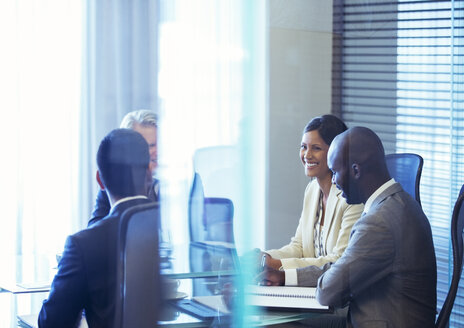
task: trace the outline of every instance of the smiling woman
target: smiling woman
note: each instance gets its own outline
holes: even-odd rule
[[[62,248],[65,236],[72,231],[75,218],[77,170],[75,163],[77,144],[77,130],[80,96],[82,6],[81,2],[60,0],[32,1],[4,1],[0,3],[0,36],[3,46],[0,55],[0,85],[2,96],[0,100],[3,116],[0,138],[2,153],[2,161],[0,165],[0,197],[2,206],[2,219],[0,229],[0,255],[3,260],[7,256],[34,253],[58,253]],[[16,279],[26,281],[37,273],[30,269],[16,273]],[[0,275],[2,279],[14,273],[2,269]],[[0,310],[10,312],[10,304],[0,304]],[[17,326],[15,320],[10,325]],[[9,318],[6,314],[0,317]]]
[[[332,174],[327,165],[327,154],[331,143],[334,137],[347,129],[346,125],[338,118],[332,115],[324,115],[311,120],[304,129],[300,149],[300,156],[304,169],[305,174],[309,177],[314,179],[308,185],[305,192],[303,208],[300,220],[295,235],[289,244],[281,248],[267,251],[266,264],[275,269],[293,269],[310,265],[321,266],[329,262],[335,262],[342,254],[347,246],[351,228],[362,212],[362,205],[348,205],[342,197],[340,192],[332,183]]]

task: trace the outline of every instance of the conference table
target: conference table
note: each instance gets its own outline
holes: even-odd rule
[[[264,326],[295,321],[318,315],[307,311],[271,311],[258,308],[241,307],[232,311],[229,315],[223,315],[228,309],[224,304],[223,289],[225,285],[233,285],[235,280],[240,276],[240,264],[234,248],[227,245],[187,243],[187,244],[175,245],[168,250],[164,250],[161,263],[161,271],[163,279],[178,280],[179,286],[174,297],[166,302],[159,316],[159,325],[170,327],[206,327],[216,323],[220,324],[221,320],[241,320],[245,326]],[[57,260],[55,254],[30,254],[18,256],[2,257],[3,269],[0,273],[0,315],[3,319],[2,327],[35,327],[42,302],[47,298],[51,282],[57,270]],[[216,300],[211,307],[217,306],[217,317],[205,320],[198,316],[189,314],[177,306],[179,301],[202,297]],[[80,327],[87,327],[84,321]]]

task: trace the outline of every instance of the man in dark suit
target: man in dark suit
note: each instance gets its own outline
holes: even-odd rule
[[[343,255],[333,264],[328,263],[323,267],[310,266],[296,270],[297,284],[301,286],[313,286],[317,284],[317,299],[321,304],[337,307],[349,306],[347,321],[347,327],[367,328],[380,327],[411,328],[434,328],[436,308],[436,262],[430,225],[418,202],[390,177],[385,161],[384,149],[380,140],[374,132],[366,128],[354,127],[339,135],[333,140],[328,153],[328,166],[333,172],[333,181],[342,192],[342,196],[351,204],[365,203],[364,211],[361,217],[353,226],[349,243]],[[261,278],[269,284],[282,284],[288,280],[285,272],[267,270]]]
[[[115,307],[117,242],[120,217],[125,210],[136,205],[150,202],[145,195],[145,183],[147,176],[151,176],[148,146],[144,138],[138,133],[129,129],[116,129],[107,135],[100,144],[97,155],[97,180],[102,189],[108,194],[111,209],[108,215],[90,227],[68,237],[63,254],[58,266],[58,271],[53,281],[48,299],[44,301],[39,317],[38,323],[41,328],[58,328],[75,327],[79,322],[83,309],[89,327],[113,327],[113,322]]]
[[[149,146],[151,176],[147,177],[145,194],[151,201],[159,201],[159,180],[152,178],[156,171],[158,165],[157,146],[157,118],[155,113],[150,110],[142,109],[140,110],[132,111],[125,115],[120,125],[120,128],[124,128],[131,129],[140,133],[145,139]],[[107,193],[102,189],[100,189],[97,195],[95,206],[88,224],[89,227],[100,220],[108,214],[110,210],[110,204]]]

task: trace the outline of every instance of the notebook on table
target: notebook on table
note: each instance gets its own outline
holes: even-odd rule
[[[246,287],[246,298],[248,305],[269,308],[273,308],[281,310],[284,309],[289,309],[293,310],[297,309],[301,310],[319,312],[332,312],[332,309],[328,306],[321,305],[317,300],[315,295],[316,291],[316,287],[298,287],[276,286],[263,286],[251,285]]]

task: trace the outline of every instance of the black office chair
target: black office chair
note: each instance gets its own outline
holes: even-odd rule
[[[222,242],[234,243],[233,228],[234,207],[232,202],[229,198],[209,197],[204,197],[202,182],[199,174],[195,173],[190,194],[189,205],[189,220],[190,238],[191,242],[219,241]]]
[[[421,204],[419,188],[423,164],[423,159],[420,155],[411,153],[397,153],[395,154],[390,154],[386,155],[386,163],[390,174],[395,181],[400,183],[404,190],[407,192]]]
[[[162,298],[160,289],[159,250],[158,246],[159,208],[155,202],[132,207],[125,211],[121,217],[119,232],[117,271],[117,283],[115,323],[114,327],[122,328],[135,327],[156,327]]]
[[[464,193],[461,193],[458,198],[455,204],[452,216],[451,225],[451,238],[453,254],[453,270],[451,284],[446,298],[435,325],[436,328],[443,328],[448,327],[448,322],[455,300],[462,271],[463,259],[463,239],[464,217]]]
[[[204,241],[206,237],[204,218],[204,192],[203,187],[202,180],[199,174],[195,172],[190,192],[189,201],[189,223],[190,241]]]

